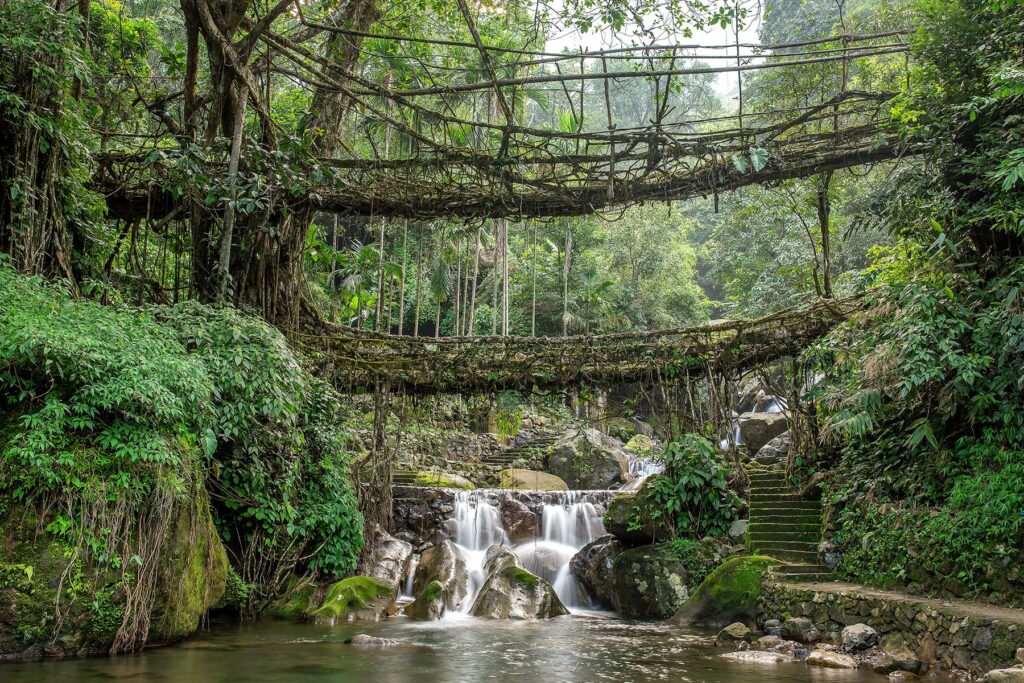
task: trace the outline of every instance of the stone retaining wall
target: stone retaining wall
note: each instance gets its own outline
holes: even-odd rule
[[[889,598],[876,591],[825,590],[813,585],[783,584],[766,575],[761,596],[761,619],[804,617],[810,619],[826,639],[837,640],[843,626],[864,622],[879,632],[881,649],[893,653],[910,653],[936,668],[964,670],[976,675],[1013,663],[1017,648],[1024,647],[1024,610],[1019,619],[993,618],[998,611],[979,608],[977,615],[950,603],[933,600],[918,601],[911,597],[897,599]]]

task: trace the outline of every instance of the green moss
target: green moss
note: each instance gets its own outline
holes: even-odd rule
[[[472,483],[462,477],[458,477],[445,473],[439,473],[427,471],[417,471],[414,477],[414,482],[417,486],[430,487],[457,488],[455,489],[471,490],[475,488]]]
[[[511,567],[514,571],[514,578],[516,582],[529,587],[532,589],[538,587],[540,578],[520,567]]]
[[[761,583],[764,572],[769,568],[780,564],[777,560],[762,556],[743,556],[729,559],[710,574],[698,587],[693,594],[682,606],[673,620],[680,623],[700,623],[717,626],[744,618],[752,619],[756,614],[761,593]]]
[[[445,590],[442,584],[435,580],[428,584],[417,598],[417,600],[421,600],[425,602],[432,602],[443,596]]]
[[[357,576],[348,578],[333,584],[328,588],[326,596],[321,607],[312,612],[312,617],[320,619],[338,619],[344,617],[347,613],[365,609],[372,608],[374,602],[384,599],[392,599],[396,596],[393,590],[372,577]]]
[[[316,601],[317,594],[316,587],[311,584],[306,584],[297,588],[293,586],[286,591],[285,597],[274,602],[267,610],[267,614],[272,617],[282,619],[297,620],[316,609],[318,605]]]

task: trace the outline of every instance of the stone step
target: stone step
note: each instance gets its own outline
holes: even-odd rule
[[[750,510],[762,510],[809,511],[816,511],[820,513],[821,507],[820,501],[792,500],[772,500],[760,501],[755,499],[751,501]]]
[[[751,492],[750,498],[751,502],[770,502],[783,501],[802,502],[805,500],[791,492],[780,491],[778,492],[767,492],[759,490],[755,490]]]
[[[759,542],[750,541],[752,546],[761,549],[807,550],[816,550],[818,544],[818,540],[812,539],[807,540],[799,539],[772,539]]]
[[[799,532],[748,532],[750,543],[756,546],[761,546],[778,543],[805,542],[817,545],[821,539],[820,534],[816,531],[810,532],[803,531]]]
[[[817,551],[811,551],[770,548],[763,549],[757,548],[756,552],[779,560],[799,563],[804,564],[814,564],[817,560]]]
[[[836,577],[834,573],[824,571],[824,572],[812,574],[787,575],[777,577],[786,582],[796,583],[815,582],[830,582],[835,581]]]
[[[748,526],[748,530],[750,534],[780,533],[819,533],[821,525],[820,520],[816,517],[808,517],[806,522],[791,522],[789,517],[777,522],[766,522],[759,520],[751,520]]]
[[[775,574],[784,575],[791,575],[812,574],[827,573],[828,569],[822,565],[812,564],[785,564],[773,568],[772,570]]]

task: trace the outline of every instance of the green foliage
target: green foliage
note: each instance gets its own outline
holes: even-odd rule
[[[63,291],[0,267],[0,395],[12,417],[0,433],[0,499],[18,502],[40,501],[55,496],[70,501],[72,515],[55,519],[50,532],[75,537],[81,531],[74,510],[90,501],[125,505],[127,510],[139,510],[162,478],[188,477],[197,465],[209,470],[220,532],[238,548],[248,541],[262,554],[277,558],[287,547],[301,554],[308,547],[308,567],[331,574],[351,570],[362,546],[362,524],[349,478],[345,439],[337,427],[338,397],[326,384],[309,376],[276,329],[229,308],[213,309],[190,302],[173,308],[127,309],[68,299]],[[104,555],[104,529],[93,529],[83,537],[97,557],[112,562],[124,560]]]
[[[727,476],[730,468],[722,461],[719,449],[704,437],[694,434],[685,434],[668,445],[659,458],[665,463],[664,476],[650,479],[647,494],[655,507],[670,524],[676,535],[691,538],[701,538],[708,535],[724,535],[737,515],[740,498],[728,487]]]

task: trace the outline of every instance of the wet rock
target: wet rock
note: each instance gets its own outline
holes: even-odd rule
[[[671,538],[671,531],[661,515],[652,514],[657,508],[650,499],[647,492],[651,483],[664,475],[654,475],[646,480],[637,493],[618,495],[609,502],[603,519],[606,530],[617,538],[623,545],[631,547],[649,544]]]
[[[568,610],[562,604],[551,585],[546,581],[519,567],[509,566],[488,576],[471,609],[472,616],[499,619],[542,619],[568,614]]]
[[[537,515],[533,512],[523,503],[508,495],[503,495],[500,500],[499,507],[502,524],[512,542],[516,543],[537,537],[539,527]]]
[[[792,658],[783,654],[759,651],[740,651],[722,654],[721,657],[737,662],[755,664],[776,664],[790,662]]]
[[[432,621],[441,619],[445,614],[447,607],[447,589],[439,582],[435,580],[429,583],[418,593],[414,601],[405,607],[404,613],[411,618],[422,621]]]
[[[469,578],[465,560],[452,541],[447,541],[426,550],[422,554],[414,576],[413,593],[419,596],[429,583],[436,581],[444,588],[446,605],[448,609],[459,611],[468,598]]]
[[[851,656],[840,652],[825,650],[816,650],[807,657],[806,662],[808,665],[826,668],[841,669],[853,669],[857,668],[857,661]]]
[[[568,431],[554,446],[548,458],[547,469],[565,481],[571,489],[607,489],[627,481],[628,471],[628,457],[620,442],[592,428]]]
[[[366,634],[357,634],[343,641],[346,644],[375,647],[388,647],[400,645],[401,641],[377,637]]]
[[[773,635],[765,635],[753,642],[755,649],[762,650],[769,650],[779,646],[783,641],[779,636]]]
[[[548,542],[538,542],[525,544],[517,547],[515,552],[520,561],[520,565],[529,571],[550,581],[555,579],[563,566],[571,560],[571,550],[562,545]]]
[[[920,674],[927,670],[927,665],[923,662],[911,656],[902,656],[898,657],[889,653],[882,653],[872,664],[872,669],[877,673],[887,675],[899,671]]]
[[[329,586],[321,606],[309,615],[317,622],[334,624],[342,622],[377,621],[393,611],[397,600],[397,592],[373,577],[357,576],[339,581]]]
[[[373,530],[372,550],[363,561],[362,574],[376,579],[396,592],[400,590],[401,581],[413,551],[413,546],[409,543],[391,536],[378,525]]]
[[[860,651],[868,649],[878,644],[879,635],[877,631],[864,623],[859,623],[844,628],[841,633],[841,640],[844,648],[848,651]]]
[[[488,576],[493,573],[500,571],[510,566],[520,566],[519,559],[509,548],[499,545],[492,545],[486,550],[483,566],[484,575]]]
[[[989,671],[984,678],[985,683],[1024,683],[1024,668],[1014,668],[1012,669],[1000,669]]]
[[[719,647],[732,646],[740,642],[749,643],[751,640],[751,631],[744,623],[736,622],[725,627],[717,634],[716,643]]]
[[[781,630],[782,622],[777,619],[769,619],[764,622],[763,627],[764,632],[769,635],[781,636]]]
[[[785,620],[781,626],[780,635],[783,639],[792,640],[806,644],[817,643],[820,639],[820,633],[814,625],[809,619],[801,617]]]
[[[558,477],[549,473],[523,469],[509,469],[499,472],[499,488],[526,490],[555,491],[562,491],[570,489],[565,481]]]
[[[570,569],[575,577],[581,582],[592,598],[605,607],[612,607],[614,602],[614,576],[613,569],[614,563],[623,550],[622,544],[611,534],[606,534],[587,544],[574,555],[570,562]]]
[[[740,434],[747,449],[752,453],[756,453],[765,445],[774,438],[780,435],[788,429],[788,419],[785,414],[779,413],[749,412],[740,415],[738,419]]]

